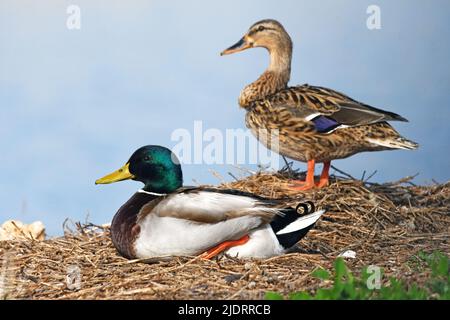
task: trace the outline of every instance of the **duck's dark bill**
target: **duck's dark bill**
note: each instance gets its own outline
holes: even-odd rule
[[[128,163],[122,167],[118,170],[99,179],[95,181],[95,184],[107,184],[116,182],[124,180],[133,179],[134,177],[129,171],[129,163]]]
[[[251,47],[251,44],[244,39],[246,38],[242,37],[237,43],[225,50],[221,52],[222,57],[224,55],[231,54],[237,52],[242,51]]]

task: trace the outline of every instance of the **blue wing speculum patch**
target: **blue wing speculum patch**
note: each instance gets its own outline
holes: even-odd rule
[[[324,116],[321,115],[311,120],[314,124],[316,129],[319,133],[327,133],[335,129],[341,125],[336,121],[328,117]]]

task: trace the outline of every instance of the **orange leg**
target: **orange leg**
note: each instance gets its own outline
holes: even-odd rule
[[[324,162],[323,170],[320,177],[320,181],[316,183],[314,180],[315,160],[309,160],[308,163],[308,169],[305,181],[299,180],[294,180],[293,183],[298,184],[291,189],[301,191],[305,191],[311,189],[315,187],[321,188],[327,186],[329,182],[329,170],[332,162],[328,161]]]
[[[315,185],[319,188],[321,188],[327,186],[329,183],[329,170],[331,165],[331,161],[325,161],[324,164],[322,172],[320,177],[320,181]]]
[[[311,189],[315,187],[314,177],[315,165],[315,160],[309,160],[307,165],[308,167],[307,173],[305,181],[299,180],[294,180],[293,183],[296,184],[300,184],[298,185],[293,187],[292,189],[300,191],[303,191]]]
[[[250,236],[246,235],[241,238],[237,240],[232,240],[223,242],[216,246],[208,250],[201,255],[203,259],[210,259],[216,256],[229,248],[247,243],[249,241],[249,237]]]

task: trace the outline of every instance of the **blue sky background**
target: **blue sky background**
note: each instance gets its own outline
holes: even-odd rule
[[[243,86],[256,79],[268,63],[267,53],[261,49],[250,50],[236,55],[220,57],[219,52],[237,41],[252,23],[264,18],[274,18],[283,23],[294,41],[294,52],[291,85],[306,83],[330,87],[374,106],[393,111],[409,119],[410,123],[393,123],[400,133],[422,145],[417,152],[399,151],[360,154],[351,158],[333,162],[337,167],[359,177],[365,171],[379,170],[373,181],[395,180],[419,172],[416,183],[430,183],[433,178],[441,182],[449,180],[450,114],[450,2],[446,0],[420,1],[341,0],[315,1],[145,1],[79,0],[65,1],[1,0],[0,5],[0,164],[0,221],[13,218],[28,222],[43,220],[50,235],[61,234],[64,218],[83,221],[88,213],[89,220],[96,223],[109,222],[116,211],[141,184],[134,182],[124,182],[106,186],[94,186],[94,180],[121,166],[135,149],[145,144],[159,144],[174,147],[169,135],[178,127],[192,130],[194,120],[202,120],[204,128],[244,128],[244,111],[237,107],[237,98]],[[230,166],[186,165],[184,169],[185,183],[192,184],[192,180],[214,184],[219,181],[208,171],[213,168],[229,180]],[[372,4],[381,6],[382,30],[371,31],[366,28],[367,7]],[[66,29],[67,7],[70,3],[81,7],[81,30]],[[305,164],[295,163],[303,169]]]

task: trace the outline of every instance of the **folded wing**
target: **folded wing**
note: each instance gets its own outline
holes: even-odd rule
[[[216,223],[244,216],[252,216],[262,218],[263,223],[271,220],[273,216],[280,213],[275,201],[268,200],[233,190],[228,190],[201,188],[194,188],[175,193],[160,201],[157,205],[152,208],[152,214],[164,217],[170,217],[189,220],[201,223]]]
[[[340,127],[346,127],[366,125],[384,121],[407,121],[406,119],[395,113],[372,107],[357,101],[341,93],[327,88],[305,85],[290,88],[278,93],[270,98],[270,104],[274,110],[283,111],[289,114],[291,118],[296,118],[301,121],[311,121],[314,125],[317,132],[324,133],[331,132]]]

